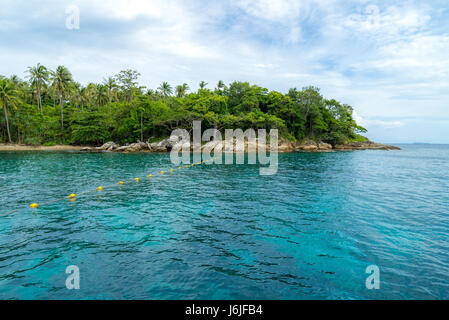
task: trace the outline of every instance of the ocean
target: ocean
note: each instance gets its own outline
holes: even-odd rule
[[[258,165],[228,165],[208,164],[179,169],[171,164],[169,154],[140,153],[136,154],[57,152],[0,152],[0,299],[449,299],[449,145],[400,145],[401,151],[369,151],[279,154],[279,166],[277,175],[260,176]],[[78,266],[80,278],[80,290],[69,290],[66,286],[67,266]],[[379,289],[369,289],[366,284],[369,265],[379,269]],[[75,202],[66,197],[72,193],[77,194]],[[38,209],[30,209],[30,203],[39,203]]]

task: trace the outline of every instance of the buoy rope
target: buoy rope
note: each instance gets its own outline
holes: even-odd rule
[[[41,207],[68,199],[72,201],[76,201],[76,197],[79,195],[83,195],[87,193],[92,193],[93,189],[90,189],[76,194],[74,193],[64,197],[42,203],[41,204],[35,203],[30,204],[29,208],[35,210]],[[95,189],[99,192],[101,192],[105,189],[107,189],[115,186],[120,185],[120,186],[133,181],[140,182],[142,178],[138,177],[137,178],[121,181],[116,184],[111,184],[104,186],[100,186]],[[205,165],[209,164],[207,159],[206,161],[199,162],[195,164],[193,163],[190,165],[185,165],[185,169],[186,168],[190,168],[196,165]],[[22,209],[15,209],[5,213],[0,214],[0,216],[6,216],[26,209],[24,208]],[[184,167],[183,165],[180,165],[177,170],[172,168],[167,171],[169,173],[174,173],[175,171],[183,169]],[[164,171],[160,171],[160,175],[163,176],[167,173]],[[149,173],[148,178],[152,179],[154,175]]]

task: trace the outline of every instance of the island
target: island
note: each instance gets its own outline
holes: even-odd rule
[[[226,129],[277,129],[279,133],[279,152],[327,152],[337,150],[398,150],[398,147],[374,143],[362,135],[366,130],[353,119],[353,107],[333,99],[324,98],[317,87],[290,88],[286,94],[242,81],[234,81],[227,85],[220,80],[212,90],[205,81],[200,81],[198,90],[192,92],[186,82],[175,87],[164,81],[155,90],[138,84],[140,73],[135,70],[123,70],[116,75],[104,78],[102,82],[83,85],[75,81],[70,71],[65,66],[59,66],[53,71],[38,63],[26,71],[26,78],[0,76],[0,101],[3,111],[0,116],[0,150],[63,150],[99,152],[168,152],[174,147],[170,136],[174,129],[184,129],[191,132],[193,120],[201,121],[203,129],[213,128],[222,131]]]

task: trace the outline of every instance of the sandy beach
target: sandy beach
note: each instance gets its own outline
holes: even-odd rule
[[[78,151],[82,149],[82,147],[80,146],[61,145],[47,146],[35,146],[19,144],[0,144],[0,151]]]

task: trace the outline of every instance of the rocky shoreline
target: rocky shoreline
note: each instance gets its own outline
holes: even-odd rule
[[[159,142],[152,143],[146,142],[140,142],[124,145],[119,145],[113,142],[108,142],[99,147],[89,147],[65,145],[45,146],[34,146],[18,144],[0,144],[0,151],[66,151],[99,152],[133,153],[138,152],[169,152],[174,148],[182,148],[174,140],[166,139]],[[354,142],[332,146],[331,144],[309,140],[304,142],[292,142],[280,141],[278,144],[278,151],[282,153],[285,152],[324,152],[343,151],[366,150],[401,150],[395,146],[381,144],[370,141],[360,142]],[[225,152],[248,152],[248,150],[257,151],[257,142],[248,144],[245,140],[244,148],[240,148],[232,141],[227,140],[223,141],[211,141],[201,146],[201,150],[194,151],[211,151],[215,150]],[[187,141],[187,148],[194,152],[193,147]],[[271,147],[268,145],[260,144],[267,150]]]
[[[359,142],[352,142],[333,146],[333,145],[323,142],[310,141],[299,143],[280,141],[278,145],[278,152],[322,152],[343,151],[366,150],[383,150],[387,151],[394,150],[400,150],[400,148],[395,146],[376,143],[371,141]],[[100,147],[84,147],[79,151],[88,152],[114,152],[123,153],[146,152],[169,152],[174,149],[181,150],[182,145],[179,144],[178,139],[173,140],[166,139],[159,142],[152,143],[146,142],[138,142],[121,146],[113,142],[108,142]],[[184,147],[190,148],[191,151],[204,151],[241,152],[256,151],[258,145],[257,140],[251,143],[245,142],[244,146],[239,146],[235,144],[235,140],[227,140],[223,141],[211,141],[201,146],[201,149],[195,150],[188,141]],[[271,147],[261,143],[259,146],[265,147],[265,151]]]

